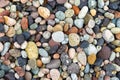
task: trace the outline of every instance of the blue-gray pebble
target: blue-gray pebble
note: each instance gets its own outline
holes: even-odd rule
[[[35,23],[31,25],[30,24],[30,29],[34,29],[33,30],[37,28],[39,26]]]
[[[84,23],[84,20],[82,19],[76,19],[74,22],[75,26],[79,28],[82,28]]]
[[[56,12],[55,16],[56,14],[56,18],[58,18],[60,20],[64,20],[65,19],[65,15],[64,12],[60,11]]]
[[[43,48],[39,48],[39,54],[43,57],[47,57],[48,56],[48,52],[44,49]]]
[[[4,70],[0,70],[0,78],[1,78],[5,75],[5,71]]]
[[[10,42],[6,42],[4,45],[4,48],[2,52],[1,53],[2,56],[5,55],[10,47]]]
[[[96,0],[89,0],[88,3],[89,8],[92,9],[92,8],[96,8],[96,4],[97,4]]]
[[[117,21],[116,25],[118,26],[116,27],[120,27],[120,17]]]

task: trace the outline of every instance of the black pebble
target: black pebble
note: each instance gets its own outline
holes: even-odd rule
[[[98,58],[97,58],[94,64],[96,66],[100,66],[102,64],[103,60],[104,59]]]
[[[28,22],[29,26],[34,23],[33,18],[30,16],[28,16]]]
[[[110,20],[111,19],[105,18],[104,18],[103,22],[103,26],[107,26],[109,24]]]
[[[10,42],[10,38],[7,36],[2,36],[4,37],[0,37],[0,42]]]
[[[54,46],[49,48],[51,49],[47,52],[50,54],[54,54],[58,49],[58,45],[56,45]]]
[[[98,46],[102,46],[104,44],[104,40],[105,39],[101,38],[97,40],[97,44]]]
[[[14,73],[12,72],[10,72],[5,75],[5,80],[16,80],[14,76]]]
[[[22,44],[25,40],[24,36],[21,34],[17,35],[16,36],[16,41],[19,43],[17,44]]]
[[[117,1],[115,2],[110,2],[109,6],[108,7],[113,10],[117,10],[119,6],[119,2]]]
[[[98,25],[95,25],[94,29],[93,27],[93,31],[96,33],[99,33],[100,31],[100,27]]]

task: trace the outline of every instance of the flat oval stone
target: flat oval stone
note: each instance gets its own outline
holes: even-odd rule
[[[38,58],[38,49],[35,43],[30,41],[31,42],[28,42],[26,49],[25,49],[27,53],[29,59],[36,58],[34,59]]]
[[[56,0],[58,4],[62,4],[66,2],[68,0]]]
[[[45,49],[41,48],[39,50],[39,54],[44,57],[47,57],[48,55],[48,53]]]
[[[53,80],[58,80],[60,76],[60,71],[59,73],[58,69],[51,69],[50,71],[50,75],[52,79]]]
[[[96,0],[88,0],[88,4],[89,8],[95,8],[97,3]]]
[[[52,39],[56,42],[62,42],[64,39],[64,33],[61,31],[56,31],[58,32],[54,32],[52,35]]]
[[[64,20],[65,18],[65,13],[61,11],[57,11],[55,14],[56,17],[60,20]]]
[[[69,42],[70,46],[76,46],[80,43],[80,39],[79,35],[75,33],[71,33],[70,35],[69,33]]]
[[[114,27],[116,28],[112,28],[111,31],[113,34],[117,34],[120,33],[120,28],[118,27]]]
[[[79,28],[82,28],[84,23],[84,20],[82,19],[75,19],[74,22],[75,26]]]
[[[78,15],[79,18],[84,18],[86,15],[88,11],[88,7],[86,6],[84,6],[81,10]]]

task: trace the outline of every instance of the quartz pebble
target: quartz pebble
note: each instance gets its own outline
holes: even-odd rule
[[[4,56],[9,49],[11,44],[9,43],[11,42],[6,42],[4,45],[4,49],[2,50],[1,55]]]
[[[58,19],[60,20],[64,20],[65,18],[65,13],[61,11],[57,11],[59,12],[55,12],[57,13],[55,14]]]
[[[52,35],[52,39],[57,42],[62,42],[64,39],[64,33],[61,31],[57,31],[58,32],[54,32]]]
[[[1,45],[0,50],[1,53],[4,48],[2,47],[4,47],[2,43],[0,41],[0,47]]]
[[[120,28],[114,27],[116,28],[112,28],[111,31],[113,34],[117,34],[120,33]]]
[[[88,7],[86,6],[84,6],[81,10],[78,15],[79,18],[84,18],[86,15],[88,11]]]
[[[48,55],[48,53],[45,49],[41,48],[39,50],[39,54],[44,57],[47,57]]]
[[[82,28],[84,23],[84,20],[82,19],[77,19],[74,21],[75,25],[79,28]]]
[[[16,24],[16,20],[13,19],[7,16],[4,16],[5,22],[8,26],[12,26]]]

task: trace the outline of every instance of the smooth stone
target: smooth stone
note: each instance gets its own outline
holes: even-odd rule
[[[120,66],[116,64],[112,63],[112,65],[114,65],[116,69],[116,71],[120,71]]]
[[[25,40],[24,36],[22,34],[18,34],[18,36],[17,34],[15,38],[17,42],[17,43],[21,45]]]
[[[120,28],[116,27],[114,28],[112,28],[111,31],[113,34],[116,34],[120,33]]]
[[[84,18],[86,15],[88,11],[88,7],[86,6],[84,6],[81,10],[78,15],[79,18]]]
[[[52,39],[56,42],[62,42],[64,39],[64,33],[61,31],[56,31],[58,32],[54,32],[52,35]]]
[[[57,0],[55,1],[59,4],[64,4],[67,0]]]
[[[81,42],[80,45],[81,48],[87,48],[89,46],[89,42],[85,40]]]
[[[4,16],[5,22],[8,26],[12,26],[16,24],[16,20],[11,18],[7,16]]]
[[[26,49],[25,49],[27,53],[29,59],[31,59],[36,58],[34,59],[38,58],[38,49],[35,43],[31,41],[29,42],[28,43]]]
[[[88,56],[88,62],[91,66],[92,65],[95,63],[96,59],[96,55],[94,54],[92,54]]]
[[[104,64],[103,69],[107,71],[105,72],[110,71],[114,71],[115,70],[115,66],[109,63],[105,65]]]
[[[50,12],[48,8],[40,6],[38,9],[38,12],[40,16],[46,19],[50,16]]]
[[[2,43],[1,41],[0,44],[0,51],[1,53],[4,48],[3,44]]]
[[[4,72],[8,72],[10,70],[10,66],[8,66],[3,64],[3,65],[0,66],[0,69],[6,71]]]
[[[107,26],[108,29],[111,29],[115,27],[115,24],[113,23],[109,23]]]
[[[27,41],[24,41],[21,45],[21,49],[25,49],[27,46]]]
[[[71,59],[73,59],[75,57],[76,53],[75,49],[74,48],[70,48],[68,52]]]
[[[36,68],[34,68],[30,71],[35,75],[37,75],[39,71],[39,68],[37,66]]]
[[[71,76],[72,80],[78,80],[78,78],[76,74],[74,73],[72,73]]]
[[[109,60],[112,61],[115,59],[116,55],[116,53],[114,52],[112,52],[110,57]]]
[[[15,34],[15,29],[12,27],[11,26],[6,34],[8,37],[13,37]]]
[[[32,74],[30,72],[26,72],[25,75],[25,79],[27,80],[31,80],[32,78]]]
[[[43,48],[39,48],[39,50],[38,50],[40,55],[43,57],[47,57],[48,56],[48,52],[44,49]]]
[[[50,75],[52,79],[53,80],[58,80],[60,76],[60,71],[59,73],[58,69],[51,69],[50,71]]]
[[[65,16],[68,17],[72,17],[74,14],[74,10],[73,9],[69,9],[65,11]]]
[[[46,64],[46,68],[50,69],[54,69],[57,68],[55,69],[59,68],[61,63],[59,59],[54,59],[56,60],[51,60],[50,63]]]
[[[120,28],[120,18],[118,18],[116,24],[116,26]]]
[[[78,74],[79,73],[79,69],[80,69],[79,65],[75,63],[73,63],[69,65],[67,69],[67,72],[70,74],[74,73]]]
[[[4,70],[0,70],[0,78],[4,77],[5,73],[5,71]]]
[[[7,6],[10,2],[11,1],[0,0],[0,8]]]
[[[72,34],[69,34],[68,38],[69,36],[69,42],[70,46],[75,46],[79,45],[80,41],[80,39],[79,35],[75,33],[70,33]]]
[[[107,12],[103,15],[106,17],[110,19],[114,19],[114,14]]]
[[[77,26],[75,27],[82,28],[83,27],[84,21],[83,19],[75,19],[74,24]]]
[[[46,31],[43,33],[43,37],[46,39],[49,39],[51,35],[52,34],[48,31]]]
[[[27,63],[27,59],[20,57],[18,57],[17,60],[19,66],[25,66]]]
[[[80,52],[79,54],[78,52],[77,58],[78,60],[82,65],[86,65],[87,61],[86,54],[84,52]]]
[[[36,59],[29,59],[28,61],[28,65],[31,66],[29,67],[33,69],[37,67],[36,63]]]
[[[72,8],[72,5],[70,3],[66,2],[64,5],[64,7],[66,7],[68,9]]]
[[[75,0],[74,4],[76,5],[74,6],[79,6],[81,2],[80,0]]]
[[[4,47],[1,53],[2,56],[4,56],[7,52],[9,49],[11,44],[9,43],[11,42],[5,42],[4,45]]]
[[[86,55],[90,55],[94,53],[94,54],[98,54],[96,53],[98,52],[96,47],[94,46],[96,45],[90,44],[89,45],[89,46],[83,50],[88,54]]]
[[[69,25],[73,25],[73,19],[71,18],[67,18],[66,17],[65,22],[71,24]]]
[[[45,0],[39,0],[40,5],[43,5],[44,1]]]
[[[115,40],[111,43],[116,46],[120,46],[120,40]]]
[[[65,13],[61,11],[57,11],[55,14],[56,18],[58,18],[60,20],[64,20],[65,18]]]
[[[114,64],[115,63],[120,66],[120,59],[116,57],[114,60]]]
[[[102,46],[104,44],[104,40],[105,39],[101,38],[97,40],[97,44],[98,46]]]
[[[91,78],[89,74],[85,74],[84,76],[84,80],[91,80]]]
[[[16,5],[12,5],[10,9],[10,12],[16,12]]]
[[[39,26],[35,23],[31,25],[30,24],[30,29],[34,30],[35,29]]]
[[[90,19],[88,23],[88,27],[91,28],[93,28],[95,25],[95,21],[91,19]]]
[[[6,29],[4,25],[0,23],[0,31],[1,33],[6,31],[4,30]]]
[[[111,77],[110,80],[119,80],[119,78],[115,77]]]
[[[88,0],[88,5],[90,9],[95,8],[96,8],[96,4],[97,4],[96,0]]]
[[[87,63],[85,67],[84,71],[86,74],[89,73],[90,69],[90,65]]]
[[[104,0],[98,0],[98,6],[99,8],[103,8],[104,6]]]
[[[14,72],[7,72],[9,73],[5,74],[5,79],[12,80],[16,80],[14,76]]]
[[[22,49],[21,54],[23,58],[27,58],[27,53],[23,50]]]
[[[9,51],[10,55],[16,58],[21,56],[20,51],[21,50],[15,49],[10,49]]]
[[[105,39],[105,41],[109,42],[107,43],[114,41],[115,40],[114,36],[111,31],[106,29],[107,30],[104,30],[102,34],[104,39]]]
[[[103,60],[104,59],[98,58],[97,58],[94,64],[96,66],[100,66],[102,64]]]
[[[41,60],[43,64],[45,64],[50,63],[51,57],[49,56],[47,57],[42,57]]]

